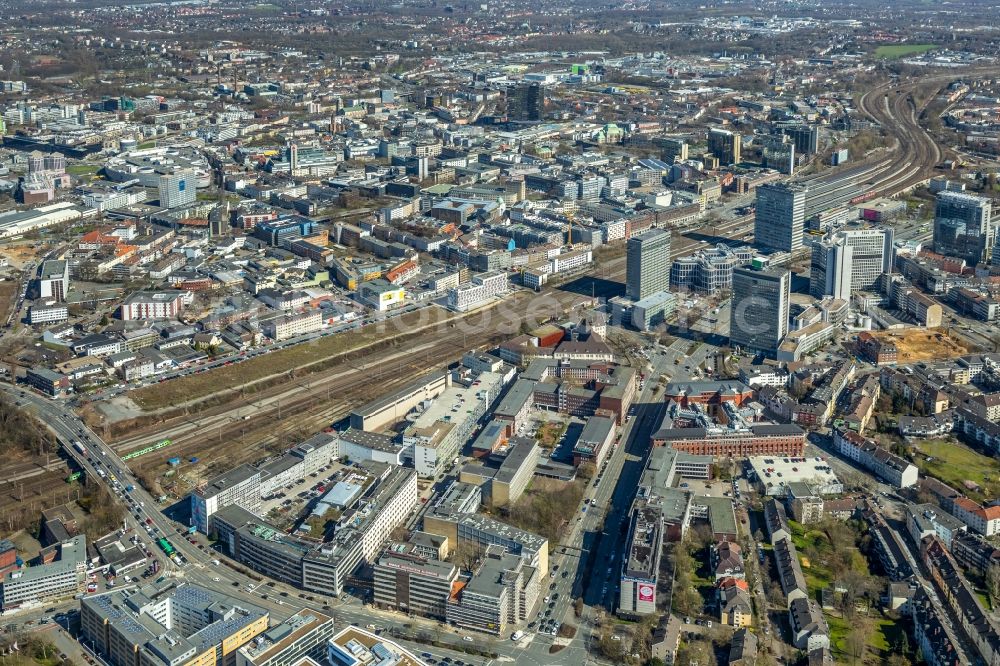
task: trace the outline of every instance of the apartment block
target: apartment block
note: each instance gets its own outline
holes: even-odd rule
[[[983,507],[963,496],[953,501],[950,513],[978,534],[988,537],[996,535],[1000,530],[1000,506]]]
[[[169,319],[177,317],[193,299],[193,292],[172,291],[148,292],[137,292],[126,298],[119,308],[119,317],[125,321],[131,321],[151,319]]]
[[[464,312],[490,302],[494,299],[504,295],[508,289],[508,278],[505,273],[495,272],[490,272],[473,276],[469,284],[453,287],[447,292],[447,307],[460,312]]]
[[[808,600],[808,590],[798,557],[797,550],[790,537],[784,537],[773,542],[773,550],[778,578],[789,609],[794,601],[798,599]]]
[[[261,321],[262,332],[270,339],[276,341],[283,341],[301,335],[314,332],[322,328],[323,322],[322,312],[320,310],[308,309],[298,313],[281,314]]]
[[[884,449],[854,431],[840,428],[834,431],[834,445],[840,453],[861,465],[875,474],[884,481],[899,489],[915,485],[918,479],[918,470],[916,466]]]

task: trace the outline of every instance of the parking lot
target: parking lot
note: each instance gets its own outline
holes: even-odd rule
[[[722,498],[735,498],[733,483],[717,478],[712,480],[681,478],[678,485],[682,488],[691,491],[697,495],[704,496]]]
[[[329,489],[329,480],[342,470],[344,466],[337,462],[333,462],[328,465],[302,479],[281,488],[273,495],[263,498],[262,505],[262,515],[268,515],[274,510],[290,520],[296,516],[314,499]]]

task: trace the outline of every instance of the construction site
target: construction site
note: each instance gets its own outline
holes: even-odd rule
[[[970,349],[957,337],[951,334],[949,330],[944,328],[911,328],[899,330],[874,331],[870,334],[881,342],[894,344],[898,351],[898,363],[909,363],[922,361],[941,360],[955,358],[970,353]]]

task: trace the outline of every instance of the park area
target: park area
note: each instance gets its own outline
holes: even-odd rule
[[[909,56],[923,54],[938,47],[934,44],[896,44],[892,45],[883,45],[878,47],[875,51],[875,56],[880,58],[891,59],[897,59]]]
[[[802,525],[793,521],[789,523],[792,530],[792,540],[798,551],[801,566],[810,595],[814,598],[819,598],[820,591],[852,573],[862,576],[869,574],[868,562],[855,545],[855,534],[845,523],[831,521],[823,522],[823,529],[818,525]]]
[[[815,600],[823,599],[822,590],[827,589],[832,605],[822,610],[830,628],[831,648],[838,663],[887,664],[893,656],[910,657],[905,631],[898,619],[883,616],[878,610],[878,598],[884,588],[884,580],[872,575],[869,561],[857,546],[863,542],[864,526],[857,523],[826,519],[819,523],[804,525],[789,520],[792,540],[797,549],[810,597]]]
[[[919,441],[914,443],[914,464],[918,466],[922,474],[936,478],[979,502],[996,497],[1000,490],[1000,461],[980,453],[952,438]]]
[[[872,331],[870,334],[882,342],[889,342],[895,345],[898,351],[898,360],[899,364],[933,360],[940,360],[953,358],[967,354],[970,350],[959,340],[948,333],[945,329],[937,328],[931,329],[914,328],[908,329],[881,331]]]

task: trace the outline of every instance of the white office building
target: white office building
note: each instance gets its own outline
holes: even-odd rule
[[[158,183],[159,202],[161,207],[168,208],[176,208],[190,205],[195,202],[197,186],[195,172],[185,171],[179,171],[160,176]]]
[[[463,312],[487,303],[492,299],[503,295],[507,292],[508,284],[508,279],[506,274],[498,272],[489,272],[474,276],[469,284],[456,287],[448,290],[447,305],[450,309]]]
[[[289,314],[282,314],[262,322],[262,331],[269,338],[275,341],[282,341],[296,336],[314,332],[322,328],[323,320],[321,311],[317,309],[310,309],[299,313]]]
[[[261,507],[260,472],[252,466],[241,465],[197,487],[190,495],[193,524],[202,532],[208,534],[211,530],[211,516],[221,508],[231,505],[237,505],[256,515],[260,513]]]
[[[849,301],[852,295],[859,291],[877,291],[881,275],[892,271],[894,256],[894,229],[887,227],[843,229],[833,233],[812,248],[810,294],[818,299],[827,296]]]
[[[23,605],[30,605],[60,598],[73,596],[81,591],[86,571],[86,537],[81,535],[60,544],[60,558],[52,563],[16,569],[5,574],[0,585],[0,598],[4,611]]]

